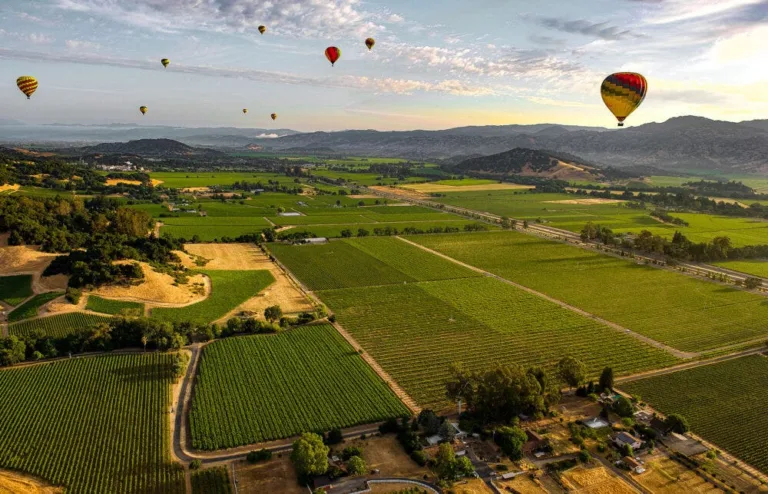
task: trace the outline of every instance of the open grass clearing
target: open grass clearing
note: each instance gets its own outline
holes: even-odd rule
[[[0,300],[11,306],[15,306],[23,302],[24,300],[33,295],[32,284],[32,275],[17,275],[15,276],[4,276],[0,277]]]
[[[90,295],[87,302],[86,309],[96,312],[113,315],[136,316],[141,316],[144,312],[144,304],[139,303],[107,299],[99,297],[95,295]]]
[[[46,292],[35,296],[20,305],[8,314],[8,322],[10,323],[36,317],[39,309],[49,302],[65,294],[62,292]]]

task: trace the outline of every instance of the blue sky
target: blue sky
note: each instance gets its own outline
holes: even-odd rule
[[[554,122],[608,127],[615,123],[598,96],[600,83],[611,71],[641,71],[650,82],[646,101],[628,120],[629,126],[690,113],[725,120],[768,118],[768,65],[765,56],[768,39],[768,0],[388,0],[4,0],[0,6],[0,117],[32,123],[134,123],[194,126],[280,127],[301,130],[381,129],[435,129],[466,125]],[[18,75],[34,75],[41,83],[30,102],[14,86]],[[322,53],[329,44],[342,48],[342,59],[332,68]],[[362,43],[368,35],[378,42],[370,53]],[[172,66],[163,70],[159,59],[169,57]],[[150,107],[145,118],[137,112],[140,104]],[[263,36],[256,29],[261,23],[269,29]],[[268,119],[271,112],[280,114],[277,123]]]

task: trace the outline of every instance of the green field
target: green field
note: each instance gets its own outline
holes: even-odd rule
[[[331,325],[311,325],[275,335],[246,336],[221,340],[205,347],[200,363],[190,415],[190,425],[193,447],[197,449],[214,450],[288,437],[307,431],[323,431],[374,422],[410,413],[385,384]]]
[[[193,472],[191,477],[192,487],[192,494],[230,494],[233,492],[229,477],[227,466],[209,468],[204,470],[198,470]]]
[[[694,432],[764,472],[768,474],[768,422],[765,418],[765,411],[768,405],[768,357],[755,355],[622,384],[620,389],[637,395],[665,414],[678,413],[687,418]]]
[[[388,185],[405,183],[425,182],[426,178],[410,176],[401,180],[396,177],[385,177],[381,174],[374,173],[326,170],[319,169],[311,171],[312,175],[336,180],[340,179],[349,184],[369,186],[374,185]]]
[[[217,320],[250,298],[255,296],[276,280],[269,271],[237,271],[215,270],[200,270],[211,279],[212,289],[208,298],[200,302],[182,308],[154,308],[151,312],[151,317],[162,321],[177,322],[188,321],[198,323],[209,323]]]
[[[483,185],[494,184],[499,182],[495,180],[466,178],[464,179],[453,179],[441,180],[434,183],[438,185],[461,186]]]
[[[681,350],[697,352],[763,337],[768,334],[768,305],[763,297],[737,289],[638,264],[586,250],[514,232],[490,232],[473,234],[413,236],[411,240],[467,263],[524,285]]]
[[[339,321],[394,379],[421,405],[427,407],[445,407],[444,384],[451,363],[461,361],[474,370],[487,369],[496,364],[551,365],[565,355],[572,355],[583,360],[594,375],[606,365],[612,365],[617,373],[628,373],[672,364],[676,360],[667,353],[648,346],[624,334],[493,278],[478,277],[476,273],[393,238],[335,242],[321,246],[281,246],[272,252],[300,279],[311,287],[336,315]]]
[[[14,323],[9,325],[9,334],[19,336],[28,335],[35,331],[41,331],[45,335],[57,338],[63,338],[69,335],[88,328],[96,324],[109,321],[108,317],[78,312],[74,312],[38,318],[31,320]]]
[[[135,493],[142,492],[183,493],[185,488],[182,468],[171,461],[169,419],[172,379],[170,354],[115,355],[74,359],[37,366],[0,371],[0,414],[3,418],[0,428],[0,467],[29,473],[66,488],[68,493]]]
[[[14,276],[4,276],[0,277],[0,300],[11,306],[16,306],[34,294],[31,286],[32,280],[32,275],[18,275]]]
[[[768,278],[768,261],[760,259],[745,259],[741,260],[737,260],[717,262],[711,263],[711,264],[755,276],[764,278]]]
[[[431,229],[441,228],[439,229],[453,228],[463,232],[466,225],[476,225],[478,221],[460,220],[458,221],[411,222],[380,223],[372,224],[352,224],[330,225],[311,225],[289,228],[283,231],[284,233],[309,232],[318,237],[333,238],[341,238],[343,230],[350,230],[353,236],[357,236],[359,228],[368,231],[370,236],[374,236],[377,229],[384,231],[388,228],[399,233],[403,233],[406,228],[414,228],[426,232]],[[489,230],[497,230],[498,227],[491,225],[486,225]]]
[[[107,299],[93,295],[89,295],[86,307],[86,309],[101,313],[115,315],[122,315],[141,316],[144,312],[144,304],[140,303]]]
[[[383,237],[334,241],[324,245],[293,246],[281,244],[270,244],[271,252],[285,264],[312,290],[321,290],[407,283],[422,281],[480,276],[477,273],[408,245],[404,242],[395,238]]]
[[[15,322],[30,318],[36,317],[38,309],[49,302],[63,295],[65,292],[47,292],[36,295],[22,304],[8,314],[8,322]]]
[[[150,178],[162,181],[162,186],[170,188],[179,188],[208,187],[216,185],[222,186],[231,185],[237,182],[244,182],[255,183],[259,181],[264,182],[271,180],[287,184],[293,180],[293,179],[282,174],[259,172],[150,172]]]

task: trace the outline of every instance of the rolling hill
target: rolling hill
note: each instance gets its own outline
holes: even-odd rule
[[[103,143],[98,145],[81,148],[78,151],[86,155],[126,155],[146,157],[179,157],[183,158],[196,157],[211,157],[222,156],[225,154],[218,151],[202,148],[195,148],[174,140],[168,139],[142,139],[133,141],[109,143]]]

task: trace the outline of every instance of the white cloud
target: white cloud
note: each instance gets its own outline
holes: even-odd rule
[[[68,49],[72,50],[89,51],[95,51],[100,49],[101,45],[98,43],[88,41],[80,40],[66,40],[65,45]]]
[[[22,35],[21,39],[25,39],[32,43],[37,44],[47,44],[51,43],[54,39],[52,37],[42,33],[31,33],[26,35]]]
[[[691,20],[716,15],[721,15],[726,12],[756,4],[762,3],[765,0],[698,0],[694,1],[686,0],[669,0],[665,2],[657,2],[660,8],[657,14],[647,19],[646,22],[650,24],[666,24]]]
[[[397,14],[392,14],[386,19],[391,23],[401,23],[405,21],[404,17],[401,16]]]

